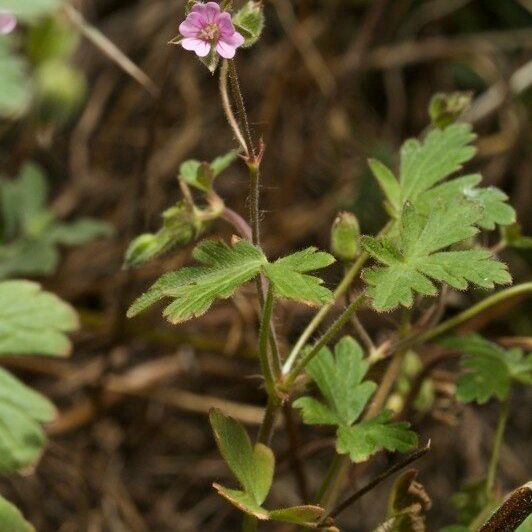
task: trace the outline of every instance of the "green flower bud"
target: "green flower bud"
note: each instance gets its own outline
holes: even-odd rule
[[[339,259],[345,261],[351,261],[356,257],[359,249],[360,229],[358,221],[355,215],[349,212],[340,212],[333,224],[331,232],[331,249],[333,254]]]

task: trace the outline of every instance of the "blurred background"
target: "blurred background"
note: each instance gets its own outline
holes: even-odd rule
[[[199,320],[171,328],[157,310],[130,321],[123,316],[130,302],[163,272],[188,262],[191,246],[130,273],[122,270],[124,252],[134,235],[160,227],[160,213],[180,199],[176,178],[179,165],[186,159],[210,160],[236,146],[219,105],[218,82],[191,54],[166,43],[176,35],[185,9],[180,0],[83,0],[40,17],[23,20],[13,36],[15,56],[8,56],[0,45],[0,70],[18,74],[0,81],[0,172],[4,189],[16,181],[30,200],[15,208],[27,221],[23,235],[4,224],[12,204],[3,200],[4,233],[0,251],[0,277],[34,278],[76,306],[83,320],[69,361],[7,359],[6,365],[53,399],[61,413],[49,428],[50,444],[35,473],[0,480],[1,492],[17,503],[39,531],[235,531],[240,519],[210,488],[211,482],[229,476],[215,448],[205,415],[210,407],[218,405],[256,430],[265,398],[257,381],[255,300],[251,287]],[[434,92],[468,91],[473,100],[465,115],[478,133],[478,154],[466,170],[481,171],[487,184],[503,188],[516,208],[524,235],[532,232],[531,130],[532,94],[532,1],[526,0],[266,0],[267,27],[259,44],[238,54],[237,61],[254,133],[266,142],[262,192],[264,247],[272,257],[313,244],[328,249],[331,224],[339,210],[355,211],[366,234],[380,230],[385,219],[380,193],[366,166],[368,156],[393,164],[403,139],[423,133],[429,123],[427,108]],[[477,409],[453,402],[453,364],[433,371],[431,410],[413,409],[411,416],[422,442],[433,440],[433,449],[416,467],[434,505],[427,518],[428,531],[456,521],[451,496],[464,480],[477,478],[485,469],[497,413],[491,404]],[[272,501],[297,504],[301,495],[317,488],[333,456],[331,433],[302,427],[293,419],[299,455],[307,465],[305,479],[295,480],[288,439],[282,434],[274,440],[280,466]],[[531,347],[531,307],[514,299],[469,323],[467,331],[480,331],[508,346]],[[516,407],[501,458],[502,491],[525,483],[530,467],[530,409]],[[347,511],[340,522],[344,531],[370,531],[383,520],[389,481]],[[217,182],[217,191],[233,209],[246,216],[247,178],[244,165],[234,164]],[[284,347],[297,336],[313,311],[288,303],[278,309],[278,327]],[[517,282],[530,278],[531,251],[513,249],[502,252]],[[368,466],[356,466],[351,481],[358,488],[394,462],[382,453]],[[361,315],[376,338],[387,338],[395,318],[366,311]],[[450,310],[477,296],[449,295]],[[230,229],[220,221],[212,229],[229,237]],[[137,70],[110,46],[110,41],[137,65]],[[341,277],[340,267],[328,274],[331,285]],[[493,232],[485,243],[495,245],[499,236]]]

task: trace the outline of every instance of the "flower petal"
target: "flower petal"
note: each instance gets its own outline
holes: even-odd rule
[[[180,34],[186,37],[197,37],[203,26],[202,22],[204,18],[198,13],[192,13],[187,16],[186,20],[181,23],[179,27]]]
[[[235,31],[233,23],[231,19],[231,15],[227,12],[223,12],[217,16],[215,21],[219,28],[222,35],[232,35]]]
[[[223,42],[230,46],[237,48],[243,45],[245,41],[244,37],[238,32],[235,31],[231,36],[224,35],[220,38],[220,42]]]
[[[14,30],[17,25],[17,20],[13,13],[9,11],[0,10],[0,34],[6,35],[10,33]]]
[[[216,50],[220,56],[226,59],[232,59],[235,55],[236,51],[236,47],[230,44],[225,41],[220,40],[217,44],[216,46]]]
[[[198,3],[194,5],[191,12],[198,13],[206,19],[205,22],[208,23],[214,22],[215,18],[220,12],[220,6],[215,2],[208,2],[206,3]]]
[[[184,38],[181,42],[182,46],[185,50],[194,51],[198,57],[203,57],[207,56],[210,50],[211,45],[207,42],[200,39],[195,38],[191,37],[192,38]]]

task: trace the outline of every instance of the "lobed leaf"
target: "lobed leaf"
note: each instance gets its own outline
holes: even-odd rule
[[[409,429],[410,424],[405,422],[390,423],[393,414],[387,410],[372,419],[358,423],[352,426],[339,426],[337,434],[337,451],[341,454],[348,454],[353,462],[357,463],[366,461],[372,455],[384,448],[389,451],[406,452],[417,445],[417,435]]]
[[[69,354],[71,349],[70,341],[65,334],[74,330],[78,327],[78,317],[73,308],[53,294],[42,291],[38,284],[27,281],[5,281],[0,283],[0,355],[16,355],[37,354],[55,356],[65,356]]]

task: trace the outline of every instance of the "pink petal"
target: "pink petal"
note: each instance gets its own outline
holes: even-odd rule
[[[199,13],[200,15],[206,19],[204,23],[209,23],[214,22],[215,17],[220,13],[220,6],[215,2],[208,2],[206,3],[198,3],[194,5],[191,12],[195,13]]]
[[[8,11],[0,10],[0,34],[6,35],[12,32],[15,28],[17,24],[17,20],[13,13]]]
[[[180,33],[185,37],[197,37],[202,28],[202,23],[203,17],[198,13],[192,13],[188,15],[185,21],[180,24],[179,29]]]
[[[220,38],[220,42],[223,42],[228,45],[237,48],[243,45],[245,41],[244,37],[238,32],[235,31],[232,35],[224,35]]]
[[[216,18],[215,22],[216,22],[219,28],[222,35],[226,34],[230,35],[234,33],[235,29],[229,13],[228,12],[224,12],[219,14]]]
[[[186,50],[194,51],[198,57],[204,57],[208,55],[210,51],[211,45],[207,42],[200,39],[194,38],[184,38],[181,42],[182,47]]]
[[[235,55],[236,51],[236,47],[224,41],[220,40],[217,44],[216,46],[216,50],[220,56],[226,59],[232,59]]]

